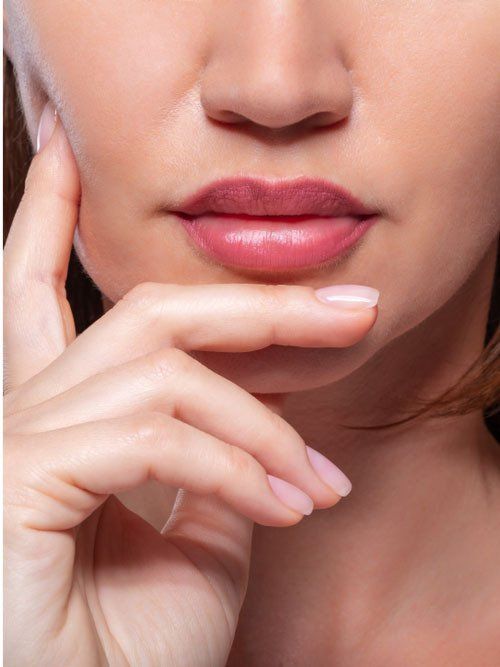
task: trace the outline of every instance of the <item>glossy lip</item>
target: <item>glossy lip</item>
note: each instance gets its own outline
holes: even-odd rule
[[[205,186],[169,212],[177,214],[189,236],[199,248],[214,259],[230,266],[271,271],[279,271],[315,266],[343,254],[354,245],[375,221],[377,212],[370,209],[345,189],[324,179],[303,178],[271,181],[255,178],[221,179]]]

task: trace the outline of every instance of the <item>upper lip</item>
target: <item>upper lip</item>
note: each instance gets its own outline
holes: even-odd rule
[[[282,180],[272,181],[255,178],[238,177],[221,179],[208,184],[189,197],[177,207],[171,210],[193,216],[211,213],[223,213],[262,216],[313,215],[334,217],[355,216],[367,216],[375,213],[344,188],[327,180],[303,177],[291,180]]]

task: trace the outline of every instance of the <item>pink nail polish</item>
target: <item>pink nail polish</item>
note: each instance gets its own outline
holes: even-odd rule
[[[351,284],[345,285],[334,285],[328,286],[315,290],[316,297],[322,301],[337,307],[349,309],[364,309],[373,307],[378,303],[379,293],[377,289],[367,286]]]
[[[37,153],[41,151],[48,142],[52,135],[57,121],[57,111],[50,99],[46,104],[41,114],[37,134],[37,144],[36,149]]]
[[[305,493],[295,486],[280,478],[268,474],[267,476],[272,489],[276,496],[285,504],[292,509],[301,513],[301,514],[308,515],[312,513],[314,506],[313,500]]]
[[[352,484],[346,475],[330,460],[318,451],[306,445],[307,454],[312,465],[322,480],[327,484],[333,488],[335,492],[344,497],[348,495],[352,488]]]

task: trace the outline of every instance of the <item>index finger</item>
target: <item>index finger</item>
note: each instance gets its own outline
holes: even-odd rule
[[[26,178],[24,194],[14,217],[4,249],[4,329],[5,377],[8,387],[17,387],[49,365],[75,337],[74,321],[65,293],[65,284],[80,200],[80,181],[77,165],[60,119],[50,101],[45,107],[41,117],[39,137],[49,140],[33,158]]]
[[[206,350],[210,351],[243,352],[258,350],[274,344],[304,347],[344,347],[352,345],[366,335],[376,319],[376,290],[368,288],[370,295],[360,308],[342,307],[342,300],[332,303],[326,303],[318,299],[312,287],[295,285],[255,284],[214,284],[188,285],[157,283],[141,283],[135,287],[111,309],[84,331],[50,367],[22,389],[22,394],[15,397],[16,408],[20,410],[52,397],[93,375],[164,347],[174,347],[187,351]],[[365,290],[364,286],[337,286],[337,291],[355,287]]]

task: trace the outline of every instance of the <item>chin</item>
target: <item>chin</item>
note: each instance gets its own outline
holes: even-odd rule
[[[240,353],[232,353],[204,351],[189,351],[190,355],[205,366],[243,388],[250,393],[260,393],[265,394],[298,392],[328,385],[345,377],[361,366],[370,355],[364,340],[348,348],[300,348],[292,346],[272,345],[260,350]]]

